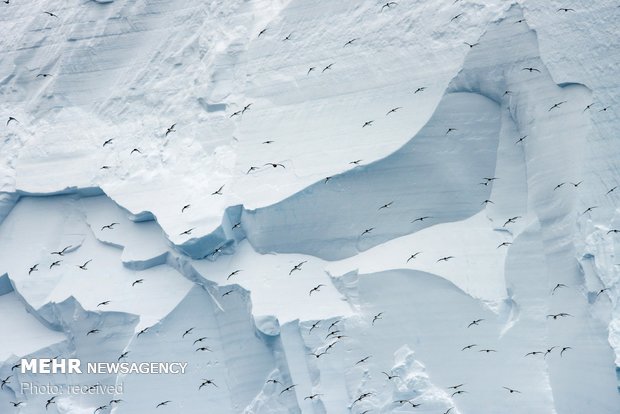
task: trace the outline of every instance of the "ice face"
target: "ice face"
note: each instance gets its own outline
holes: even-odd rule
[[[616,367],[620,364],[620,333],[616,259],[618,145],[613,141],[619,120],[613,105],[618,101],[617,52],[608,41],[618,10],[610,1],[596,1],[565,12],[549,2],[525,0],[519,6],[500,2],[424,2],[389,4],[338,2],[132,2],[116,0],[83,3],[12,2],[0,8],[4,56],[0,61],[0,92],[7,119],[0,148],[0,310],[0,407],[20,402],[19,413],[93,413],[145,413],[153,411],[239,413],[443,412],[462,413],[617,413],[620,402]],[[54,358],[109,362],[184,361],[189,365],[184,375],[23,375],[16,366],[21,358]],[[21,384],[124,386],[121,394],[60,395],[46,408],[50,395],[20,392]]]

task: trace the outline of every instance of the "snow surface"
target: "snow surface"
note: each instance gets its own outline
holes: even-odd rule
[[[156,412],[277,413],[443,413],[530,413],[619,413],[620,332],[619,269],[615,254],[620,224],[618,177],[618,48],[612,47],[620,10],[611,0],[574,3],[522,0],[401,1],[389,8],[376,1],[349,2],[285,0],[220,1],[107,0],[83,2],[15,1],[0,6],[0,112],[17,120],[1,121],[0,168],[0,380],[12,375],[0,392],[0,412],[49,413],[106,413],[148,413],[164,400],[172,401]],[[53,357],[115,362],[126,352],[125,361],[187,361],[185,375],[24,375],[11,368],[23,357]],[[122,395],[62,395],[46,410],[47,395],[22,394],[18,387],[20,383],[125,385]],[[198,388],[207,377],[218,385]],[[447,388],[462,383],[463,395]],[[553,348],[547,355],[524,355]],[[70,246],[62,256],[50,254]]]

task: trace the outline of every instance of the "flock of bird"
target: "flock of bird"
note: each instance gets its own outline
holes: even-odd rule
[[[330,350],[348,338],[338,326],[342,320],[337,320],[328,326],[324,340],[325,344],[307,355],[318,359],[330,354]],[[49,265],[49,270],[61,266],[64,258],[76,247],[70,245],[49,253],[54,258]],[[560,357],[574,348],[570,346],[553,346],[547,349],[527,352],[524,357],[535,357],[539,355],[545,358],[556,349]],[[250,165],[245,174],[250,174],[262,168],[287,169],[282,162],[266,162],[259,166]],[[281,387],[279,395],[293,391],[299,384],[285,384],[275,377],[265,381]],[[212,352],[211,348],[203,343],[209,338],[202,336],[192,341],[196,352]],[[477,348],[480,353],[495,353],[499,350],[482,347],[475,343],[461,347],[461,352],[471,351]],[[462,384],[445,387],[451,398],[468,392]],[[371,390],[362,393],[351,401],[349,409],[376,394]],[[415,409],[423,404],[412,399],[398,399],[393,401],[393,405],[408,405]],[[253,103],[246,103],[241,109],[231,113],[228,118],[240,117],[252,109]],[[219,388],[214,379],[203,379],[197,386],[198,391],[210,387]],[[94,414],[111,409],[124,400],[114,399],[107,404],[96,408]],[[321,73],[331,70],[337,62],[333,62],[321,68],[314,66],[308,68],[306,76],[321,69]],[[301,261],[290,269],[287,275],[292,276],[297,272],[302,272],[305,261]],[[545,315],[547,319],[555,320],[573,316],[565,312]],[[569,184],[577,189],[583,182],[561,182],[551,190],[556,191]],[[94,259],[90,259],[82,263],[74,263],[75,267],[83,271],[89,271],[88,266]],[[396,1],[389,1],[380,8],[381,13],[399,5]],[[322,320],[317,320],[312,323],[307,333],[309,335],[320,328]],[[499,177],[484,177],[478,185],[489,186]],[[515,224],[522,216],[507,217],[502,227]],[[112,222],[101,227],[101,231],[113,231],[120,223]],[[480,318],[472,321],[466,325],[467,329],[478,327],[485,320]],[[384,313],[380,312],[372,317],[370,324],[373,326],[383,319]],[[167,137],[176,131],[177,123],[172,123],[162,135]],[[401,377],[391,372],[381,371],[389,382]],[[12,374],[0,380],[0,391],[11,382]],[[561,108],[568,101],[559,101],[550,106],[548,112]],[[182,340],[194,334],[195,326],[185,330],[181,335]],[[568,288],[567,284],[557,283],[550,294],[555,295],[558,290]],[[220,196],[224,194],[225,183],[209,195]],[[373,355],[367,355],[355,362],[354,366],[365,364]],[[28,276],[38,271],[41,263],[37,263],[28,268]],[[322,393],[312,393],[305,396],[304,400],[320,399]],[[522,71],[530,73],[541,73],[540,69],[533,67],[523,67]],[[390,201],[379,206],[378,211],[391,208],[396,201]],[[430,216],[422,216],[413,219],[411,223],[422,222],[434,218]],[[418,251],[413,253],[405,260],[407,264],[424,252]],[[56,396],[52,396],[45,402],[45,409],[56,403]],[[165,407],[174,401],[166,400],[154,404],[155,408]],[[449,255],[437,258],[436,263],[450,261],[454,256]],[[501,386],[510,394],[522,394],[519,390],[505,386]],[[114,138],[108,138],[102,144],[102,148],[114,145]],[[320,291],[324,284],[319,284],[309,291],[309,296]],[[361,126],[362,129],[372,127],[375,120],[366,120]],[[343,47],[352,46],[360,38],[352,38],[345,42]],[[399,106],[387,110],[386,117],[404,108]],[[9,116],[5,126],[20,122],[15,117]],[[375,228],[370,226],[361,232],[360,237],[370,234]],[[219,247],[203,257],[215,256],[223,251]],[[86,332],[86,336],[99,334],[101,330],[94,328]],[[421,86],[413,90],[412,94],[423,93],[427,86]],[[244,270],[239,269],[230,273],[225,280],[230,279]],[[179,211],[184,213],[191,208],[191,204],[184,204]],[[137,279],[131,283],[131,287],[142,284],[145,279]],[[137,339],[148,332],[148,326],[136,334]],[[130,351],[125,351],[118,358],[118,362],[128,357]],[[179,235],[192,235],[194,227],[183,231]],[[11,400],[10,405],[17,408],[25,403]],[[479,43],[463,42],[468,48],[478,47]],[[102,300],[96,307],[109,305],[112,300]],[[573,8],[558,8],[558,12],[575,12]],[[458,131],[456,127],[448,127],[445,135]],[[458,13],[449,20],[452,22],[462,17],[464,13]],[[132,148],[130,155],[143,153],[139,148]],[[528,136],[519,137],[514,145],[523,143]],[[599,206],[590,206],[581,214],[587,214]],[[39,73],[37,77],[47,78],[53,75],[49,73]],[[270,28],[265,28],[258,33],[257,39],[267,32]],[[292,32],[281,40],[289,41],[294,37]],[[44,11],[47,16],[58,18],[54,12]],[[494,204],[493,200],[485,199],[481,205]],[[502,242],[497,248],[510,246],[511,242]],[[357,166],[363,161],[359,159],[348,163]],[[261,144],[268,145],[273,144],[275,140],[266,140]],[[233,231],[241,226],[240,221],[232,226]],[[222,297],[233,293],[233,289],[222,293]],[[448,414],[456,407],[450,407],[442,414]],[[610,229],[607,234],[620,232],[618,229]],[[323,180],[326,185],[333,177],[329,176]],[[591,110],[593,103],[586,106],[583,111]],[[610,107],[602,107],[598,112],[606,112]],[[607,196],[616,190],[616,186],[608,190]],[[597,298],[608,289],[597,291]],[[366,410],[359,414],[369,414],[372,410]],[[104,165],[100,169],[109,169],[110,165]],[[10,4],[10,0],[2,0],[6,5]],[[11,370],[18,368],[20,364],[15,364]],[[505,91],[504,95],[510,95],[512,91]],[[514,23],[523,23],[522,19]]]

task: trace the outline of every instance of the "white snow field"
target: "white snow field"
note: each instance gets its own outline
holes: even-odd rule
[[[40,414],[243,413],[608,414],[620,414],[620,264],[614,254],[620,242],[620,180],[618,40],[619,6],[614,1],[480,0],[319,1],[296,0],[104,0],[90,1],[12,0],[0,3],[0,243],[0,413]],[[76,358],[88,362],[187,362],[185,374],[21,374],[21,358]],[[71,386],[123,388],[112,393],[67,393]],[[64,391],[36,393],[22,390],[23,384],[53,385]]]

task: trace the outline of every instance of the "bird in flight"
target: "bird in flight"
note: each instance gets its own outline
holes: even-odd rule
[[[497,352],[496,350],[492,349],[482,349],[480,350],[479,351],[479,352],[483,352],[488,353],[493,352]]]
[[[507,224],[514,224],[517,219],[522,218],[521,216],[514,216],[514,217],[507,219],[507,220],[503,225],[503,227],[506,227]]]
[[[316,67],[310,67],[307,72],[307,76],[308,75],[314,70],[316,70]]]
[[[320,394],[316,393],[318,394],[313,394],[305,397],[304,400],[311,399],[309,400],[313,400],[313,399],[323,395],[324,394]]]
[[[302,265],[308,262],[306,261],[302,261],[293,267],[289,272],[289,276],[295,271],[301,271]]]
[[[524,135],[515,142],[515,145],[520,143],[525,140],[526,137],[527,139],[527,135]]]
[[[447,135],[451,132],[453,131],[457,131],[457,129],[455,128],[448,128],[446,133],[444,134]]]
[[[521,393],[520,391],[506,387],[504,386],[505,387],[501,387],[509,391],[510,394],[515,393]]]
[[[24,403],[22,402],[16,402],[10,401],[9,403],[15,408],[16,408],[22,405]],[[7,3],[8,5],[8,2]]]
[[[35,265],[29,268],[28,276],[29,275],[33,272],[36,271],[38,271],[38,265],[40,264],[35,264]]]
[[[222,195],[222,191],[224,187],[224,186],[223,184],[220,188],[212,193],[210,194],[213,195]]]
[[[381,312],[379,313],[373,317],[372,324],[373,325],[374,325],[376,321],[382,319],[382,316],[383,312]]]
[[[312,352],[307,355],[311,355],[318,359],[319,358],[322,356],[327,354],[329,352],[326,350],[322,352],[317,354],[317,353]]]
[[[417,252],[413,254],[407,259],[407,263],[409,263],[409,261],[416,258],[421,252]]]
[[[46,410],[47,410],[49,406],[49,405],[54,404],[55,404],[55,400],[56,396],[54,396],[52,397],[46,401],[46,406],[45,404]]]
[[[139,279],[135,280],[132,284],[132,288],[133,287],[137,284],[142,284],[144,279]]]
[[[392,113],[394,113],[400,109],[402,109],[402,107],[397,107],[393,108],[386,113],[386,117],[387,116]]]
[[[102,147],[106,147],[105,146],[113,143],[113,138],[109,138],[111,139],[107,139],[106,142],[105,140],[102,146]]]
[[[49,268],[51,269],[55,266],[60,266],[60,263],[63,261],[61,260],[57,260],[59,261],[55,261],[50,264]]]
[[[540,351],[531,351],[533,352],[529,352],[524,356],[526,357],[530,355],[535,356],[539,354],[544,354],[544,352]]]
[[[549,112],[554,109],[559,107],[563,104],[567,102],[568,101],[563,101],[556,103],[549,108],[548,112]]]
[[[96,334],[100,332],[100,330],[98,329],[91,329],[93,330],[89,330],[86,335],[88,336],[92,334]]]
[[[196,228],[191,228],[189,229],[184,231],[179,234],[180,235],[191,235],[191,232]]]
[[[194,346],[197,343],[202,342],[207,339],[209,338],[207,337],[203,337],[196,339],[193,343]]]
[[[560,188],[567,183],[563,182],[559,184],[554,187],[554,191]]]
[[[50,16],[50,17],[54,17],[58,18],[58,16],[57,15],[53,13],[48,11],[44,11],[43,13],[44,13]]]
[[[606,107],[605,107],[598,111],[601,112],[605,112],[612,106],[608,106]]]
[[[596,298],[597,298],[604,292],[610,290],[610,288],[603,288],[605,289],[600,289],[597,293]]]
[[[557,346],[552,346],[551,348],[547,349],[545,353],[544,352],[544,356],[546,359],[546,355],[552,352],[553,349],[557,348]]]
[[[283,164],[279,163],[267,163],[263,165],[266,166],[270,166],[274,168],[280,167],[285,168],[286,168]]]
[[[567,350],[573,349],[570,347],[563,347],[560,352],[561,357],[562,357],[564,352]]]
[[[183,333],[182,338],[183,338],[187,335],[191,333],[194,329],[194,327],[188,329]]]
[[[284,392],[291,391],[295,386],[296,388],[297,384],[292,384],[294,385],[291,385],[283,389],[280,393],[280,395],[284,393]]]
[[[241,115],[242,113],[242,111],[240,110],[235,112],[234,112],[230,115],[230,119],[231,118],[235,116]]]
[[[575,10],[571,8],[560,8],[556,11],[561,12],[559,11],[566,12],[572,11],[574,12]]]
[[[283,41],[287,41],[291,39],[292,32],[284,38]]]
[[[385,376],[386,374],[386,376],[388,380],[392,380],[394,378],[401,378],[397,375],[391,375],[383,371],[382,372]]]
[[[276,379],[270,379],[266,381],[266,383],[270,383],[284,385],[281,382]]]
[[[418,87],[414,92],[414,94],[419,93],[417,92],[422,92],[428,88],[424,87]]]
[[[41,77],[45,78],[53,75],[50,74],[48,73],[40,73],[35,77]]]
[[[359,163],[363,160],[359,159],[351,162],[348,163],[350,164],[359,165]]]
[[[257,37],[258,38],[262,35],[267,31],[267,28],[263,28],[265,29],[262,29],[259,33]]]
[[[311,333],[313,329],[317,328],[320,323],[320,321],[317,321],[313,323],[310,328],[308,332],[309,334]]]
[[[181,210],[181,213],[183,213],[183,212],[191,207],[191,204],[186,204],[188,205],[184,205]]]
[[[372,357],[370,356],[366,356],[368,357],[365,357],[357,361],[354,365],[358,365],[364,363],[370,358]]]
[[[504,242],[500,244],[497,247],[498,249],[502,247],[508,246],[512,244],[511,242]]]
[[[353,38],[355,39],[352,39],[346,42],[343,47],[345,47],[349,45],[352,45],[356,40],[357,42],[358,38]]]
[[[478,326],[480,322],[484,321],[484,319],[476,319],[478,320],[474,320],[466,327],[468,328],[474,325]]]
[[[161,406],[166,406],[173,401],[167,400],[162,402],[161,402],[155,406],[157,407],[155,408],[159,408]]]
[[[393,203],[393,201],[390,202],[385,204],[380,207],[379,207],[378,211],[379,210],[391,207],[391,206]]]
[[[310,296],[311,296],[313,292],[318,292],[321,287],[325,286],[324,284],[320,284],[310,290],[309,295]]]
[[[371,121],[367,121],[363,124],[362,128],[366,127],[367,126],[371,126],[373,124],[374,120],[369,120]]]
[[[476,43],[471,44],[467,42],[465,42],[463,43],[471,48],[475,47],[476,46],[480,44],[478,42]]]
[[[494,202],[488,199],[484,200],[481,204],[482,205],[491,204],[495,204]]]
[[[521,70],[526,70],[530,72],[530,73],[535,72],[539,72],[540,74],[540,70],[536,68],[530,67],[526,67]]]
[[[10,377],[11,379],[12,375],[10,375],[5,378],[5,379],[0,381],[0,389],[4,389],[3,388],[6,384],[10,384]]]
[[[331,69],[331,67],[332,67],[334,63],[330,63],[330,64],[324,67],[321,73],[325,72],[327,70]]]
[[[201,384],[198,389],[200,390],[201,388],[206,386],[208,385],[212,385],[216,387],[218,387],[213,380],[207,379],[203,379]]]
[[[549,314],[545,317],[549,318],[550,317],[554,319],[555,320],[557,320],[558,317],[565,317],[570,316],[572,317],[573,315],[566,313],[560,313],[556,314]]]
[[[365,235],[366,234],[370,233],[373,229],[374,231],[374,227],[368,229],[366,229],[362,232],[360,237]]]
[[[463,393],[467,393],[467,391],[463,390],[460,390],[453,392],[451,396],[452,397],[456,395],[463,394]]]
[[[464,351],[472,348],[478,345],[476,344],[470,344],[472,345],[468,345],[462,348],[461,351]]]
[[[352,406],[358,402],[359,402],[368,397],[374,394],[370,392],[366,392],[366,393],[361,394],[357,399],[353,401]]]
[[[397,5],[399,3],[392,1],[384,4],[381,9],[381,11],[382,13],[385,8],[391,9],[390,8]]]
[[[248,103],[250,104],[245,105],[241,112],[242,114],[249,110],[252,104],[253,106],[253,103]]]
[[[432,218],[431,216],[422,216],[424,217],[419,217],[415,219],[412,221],[410,222],[413,223],[418,221],[422,222],[427,219]]]
[[[236,270],[232,272],[227,276],[227,280],[229,280],[231,277],[236,275],[242,271],[241,269],[237,270]]]
[[[83,270],[87,270],[87,265],[93,260],[91,259],[90,259],[81,265],[75,265],[78,267]]]
[[[106,229],[113,229],[114,226],[119,224],[120,223],[114,222],[113,223],[106,225],[105,225],[101,227],[101,231],[105,230]]]
[[[101,306],[105,306],[109,304],[110,302],[110,300],[105,300],[107,301],[99,302],[101,303],[97,304],[97,307]]]
[[[69,249],[73,246],[70,245],[66,247],[59,251],[55,251],[50,254],[56,255],[63,256],[67,251]]]
[[[126,358],[130,351],[126,351],[124,352],[118,357],[117,362],[121,360],[122,359]]]
[[[462,13],[460,13],[456,15],[451,18],[450,21],[451,22],[458,19],[459,18],[464,14]]]
[[[443,257],[437,260],[437,262],[444,261],[446,262],[451,259],[455,257],[453,256],[446,256],[444,257]]]
[[[396,404],[400,404],[402,405],[406,403],[410,404],[414,409],[422,404],[416,404],[414,403],[410,400],[400,399],[402,400],[397,400],[393,402]]]
[[[15,118],[11,116],[9,116],[7,122],[6,121],[6,126],[8,126],[10,122],[15,121],[13,122],[19,123],[19,121]]]
[[[592,207],[588,207],[582,214],[583,215],[593,210],[594,209],[598,208],[598,206],[590,206]]]
[[[137,148],[135,148],[130,152],[130,156],[131,155],[135,152],[142,154],[142,152]]]
[[[553,289],[551,293],[553,295],[557,289],[561,288],[565,288],[568,286],[566,285],[561,283],[557,283],[555,287]]]
[[[576,183],[574,183],[570,182],[570,184],[574,186],[576,188],[584,181],[580,181]]]
[[[176,123],[172,124],[169,128],[168,127],[165,133],[165,136],[168,136],[171,132],[175,132],[177,131],[173,128],[176,126]]]
[[[212,350],[210,348],[206,347],[200,347],[195,350],[195,352],[199,352],[200,350],[200,352],[207,351],[212,352]]]
[[[97,407],[94,412],[94,414],[95,414],[99,411],[103,411],[107,409],[108,407],[108,405],[102,405],[104,406]]]

